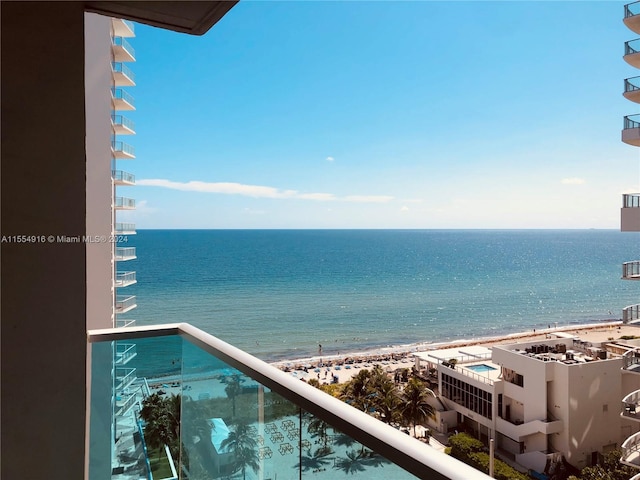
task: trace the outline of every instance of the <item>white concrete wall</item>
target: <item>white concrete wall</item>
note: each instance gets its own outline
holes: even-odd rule
[[[112,206],[113,188],[111,178],[112,161],[111,148],[111,105],[110,90],[112,85],[111,62],[111,18],[93,14],[85,14],[85,39],[86,43],[85,60],[86,144],[87,165],[86,182],[86,235],[105,238],[107,241],[98,243],[86,243],[87,265],[87,329],[111,328],[114,322],[113,253],[114,244],[108,241],[113,228],[113,211]]]

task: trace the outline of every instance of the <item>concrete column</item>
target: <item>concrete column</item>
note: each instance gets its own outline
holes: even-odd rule
[[[1,109],[2,154],[1,159],[1,234],[11,240],[1,244],[1,279],[2,285],[1,322],[1,407],[2,479],[85,478],[86,322],[86,264],[84,243],[58,243],[58,236],[81,236],[86,232],[85,187],[84,25],[83,2],[3,2],[1,20]],[[36,243],[17,243],[12,236],[37,235]]]

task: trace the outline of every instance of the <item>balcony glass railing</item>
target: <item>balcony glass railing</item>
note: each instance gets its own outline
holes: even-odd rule
[[[136,369],[134,368],[117,367],[115,370],[115,393],[129,387],[133,382],[137,380],[136,373]]]
[[[116,343],[115,364],[118,365],[123,365],[133,359],[136,355],[136,345],[131,343],[123,343],[119,342]]]
[[[131,95],[126,91],[121,88],[117,88],[113,87],[112,90],[112,95],[114,99],[119,99],[124,101],[132,106],[134,105],[134,99],[132,95]]]
[[[628,18],[639,14],[640,12],[640,2],[634,2],[624,6],[625,12],[625,18]]]
[[[634,278],[638,278],[640,275],[640,261],[634,261],[628,262],[623,263],[623,268],[622,277],[623,279]]]
[[[113,340],[137,343],[137,382],[130,388],[141,385],[139,403],[159,404],[173,395],[180,396],[173,403],[179,410],[179,415],[172,414],[169,425],[160,432],[175,458],[181,478],[312,479],[331,479],[338,475],[371,480],[420,478],[473,480],[488,479],[486,475],[313,387],[189,325],[181,324],[139,328],[132,330],[116,329],[89,333],[92,366],[91,381],[101,385],[108,384],[111,367],[99,361],[107,355]],[[118,442],[112,446],[113,469],[125,475],[130,471],[133,479],[147,474],[129,466],[148,465],[144,457],[144,448],[135,448],[136,424],[145,425],[141,441],[147,443],[158,434],[158,423],[140,422],[140,409],[134,406],[129,430],[121,428]],[[105,445],[111,438],[112,412],[104,398],[91,396],[91,417],[90,445]],[[175,409],[154,406],[150,411],[158,414]],[[97,476],[100,465],[90,463],[89,469]],[[132,445],[129,451],[118,450]]]
[[[632,92],[639,90],[640,90],[640,76],[638,77],[634,77],[628,78],[624,80],[624,91],[625,93]]]
[[[112,170],[112,178],[114,181],[134,184],[135,182],[135,175],[132,174],[124,171],[118,170]]]
[[[127,235],[135,234],[136,233],[135,228],[135,224],[133,223],[115,223],[114,226],[114,233],[118,234]]]
[[[115,153],[121,152],[126,155],[129,156],[135,156],[135,148],[132,146],[124,142],[120,141],[113,141],[112,143],[112,147]]]
[[[137,320],[128,318],[117,317],[116,320],[115,324],[117,328],[124,328],[134,326]]]
[[[628,306],[623,309],[623,318],[622,316],[623,323],[628,323],[640,319],[640,304]]]
[[[112,123],[117,126],[121,126],[127,129],[133,131],[131,132],[135,131],[135,125],[133,121],[122,115],[112,115]]]
[[[624,55],[631,55],[640,52],[640,39],[636,39],[625,42],[625,51]]]
[[[135,51],[131,46],[127,40],[122,37],[113,37],[113,45],[122,47],[125,50],[133,57],[135,58]]]
[[[115,260],[119,260],[132,259],[136,258],[136,247],[117,247],[114,252]]]
[[[636,193],[632,194],[623,194],[623,208],[640,208],[640,194]]]
[[[631,129],[640,128],[640,114],[636,114],[636,115],[625,116],[624,119],[624,129]]]
[[[116,313],[122,312],[126,310],[129,310],[133,308],[137,305],[137,301],[136,296],[117,296],[115,304]]]
[[[135,76],[132,70],[125,65],[124,63],[120,62],[112,62],[112,71],[115,73],[120,73],[124,75],[129,78],[132,82],[135,82]]]
[[[625,464],[638,467],[640,464],[640,432],[639,432],[632,435],[626,439],[623,443],[621,447],[623,452],[622,457],[620,461]]]
[[[115,285],[117,287],[121,287],[129,285],[136,283],[136,272],[127,271],[125,272],[116,272]]]
[[[114,207],[117,208],[135,208],[135,199],[132,199],[124,197],[115,197],[114,200]]]

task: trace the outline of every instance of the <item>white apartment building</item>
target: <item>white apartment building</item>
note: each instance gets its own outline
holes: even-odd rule
[[[621,210],[621,232],[640,232],[640,193],[623,194],[623,204]],[[621,460],[625,464],[640,468],[640,433],[634,428],[622,445],[623,453]],[[621,137],[624,143],[636,147],[640,146],[640,115],[624,116],[624,123]],[[624,6],[624,23],[628,29],[635,33],[640,35],[640,2],[634,2]],[[632,67],[640,69],[640,39],[626,41],[623,59]],[[640,103],[640,77],[635,76],[624,79],[624,87],[623,96],[631,102]],[[640,396],[640,390],[635,390],[625,396],[623,408],[621,415],[626,418],[636,419],[636,413]],[[623,267],[622,278],[626,280],[640,280],[640,261],[624,262]],[[625,371],[634,376],[640,374],[638,367],[638,353],[634,352],[628,354],[625,358]],[[627,306],[623,312],[623,321],[628,322],[637,322],[640,318],[640,304]],[[640,473],[631,479],[640,480]]]
[[[498,450],[527,469],[543,472],[562,457],[574,467],[580,469],[596,463],[600,454],[621,447],[627,438],[640,430],[640,424],[635,419],[635,407],[620,415],[622,401],[635,405],[640,415],[637,395],[632,399],[628,396],[640,388],[640,375],[626,373],[629,362],[623,354],[634,356],[635,346],[629,342],[605,342],[601,344],[590,344],[573,335],[558,332],[550,334],[542,341],[494,346],[491,350],[480,347],[470,347],[417,354],[421,363],[437,369],[440,396],[437,405],[436,428],[443,430],[466,429],[482,440],[494,439]]]

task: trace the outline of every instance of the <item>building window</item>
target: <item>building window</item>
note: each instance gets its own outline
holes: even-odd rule
[[[442,393],[444,397],[488,419],[492,419],[492,394],[479,388],[466,383],[449,375],[442,373]]]

